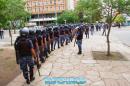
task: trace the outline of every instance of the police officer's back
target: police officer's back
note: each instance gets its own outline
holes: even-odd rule
[[[15,43],[15,49],[16,49],[19,56],[19,58],[17,58],[19,62],[18,62],[20,65],[20,69],[22,70],[24,78],[26,79],[27,84],[31,84],[29,83],[35,79],[34,76],[33,68],[34,68],[34,60],[37,61],[36,60],[36,55],[34,49],[33,44],[29,38],[28,40],[28,36],[29,32],[28,28],[25,28],[21,30],[20,33],[20,38],[19,36]],[[33,61],[33,56],[34,58],[34,59]]]

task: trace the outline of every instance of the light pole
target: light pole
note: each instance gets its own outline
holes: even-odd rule
[[[28,0],[26,0],[26,11],[28,12],[29,11],[28,8],[29,4],[28,6]],[[29,22],[27,21],[27,17],[26,15],[26,20],[24,21]]]
[[[26,8],[27,6],[27,11],[31,14],[33,13],[31,11],[33,10],[28,8],[30,8],[30,5],[28,3],[29,0],[27,0],[26,3],[27,3]],[[32,17],[32,15],[30,15],[29,19],[29,23]],[[32,6],[32,5],[31,4],[31,6]]]
[[[65,24],[66,26],[66,20],[64,20]]]
[[[54,0],[54,2],[55,12],[56,24],[57,26],[57,15],[56,4],[56,0]]]
[[[38,16],[39,22],[38,20],[39,25],[38,23],[40,29],[40,6],[39,2],[40,4],[39,0],[37,2],[39,7],[37,8],[39,8],[38,11]]]

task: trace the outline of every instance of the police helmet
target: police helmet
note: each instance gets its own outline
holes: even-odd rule
[[[50,27],[49,26],[48,31],[52,31],[52,28]]]
[[[46,30],[44,28],[42,31],[42,34],[45,34],[46,32]]]
[[[39,29],[37,29],[36,32],[37,35],[41,35],[42,33],[43,32]]]
[[[53,30],[53,31],[57,31],[58,29],[58,27],[54,27]]]
[[[34,35],[36,32],[36,30],[32,29],[29,30],[29,35]]]
[[[20,35],[23,36],[28,36],[29,34],[29,29],[26,27],[24,27],[24,28],[20,30]]]

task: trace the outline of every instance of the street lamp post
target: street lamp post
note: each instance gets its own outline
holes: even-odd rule
[[[38,23],[39,29],[40,27],[40,6],[37,8],[39,8],[38,11],[38,19],[39,19]],[[39,2],[40,1],[37,1],[38,5],[40,5]]]
[[[56,0],[54,0],[54,2],[55,12],[56,24],[57,26],[57,15],[56,4]]]
[[[26,8],[27,6],[27,11],[31,14],[31,10],[33,9],[29,10],[30,6],[28,3],[29,0],[27,0],[26,3],[27,3]],[[30,21],[32,18],[32,17],[30,14],[29,21],[30,23]],[[29,9],[28,7],[29,5]]]
[[[64,20],[65,24],[66,26],[66,20]]]
[[[26,11],[30,11],[28,9],[29,4],[28,6],[28,0],[26,0]],[[26,18],[26,22],[28,22],[27,19],[27,15]]]

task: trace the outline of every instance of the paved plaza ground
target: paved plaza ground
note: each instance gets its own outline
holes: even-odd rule
[[[84,36],[83,43],[83,54],[81,55],[77,55],[78,50],[76,45],[74,48],[74,42],[70,43],[70,44],[59,49],[57,49],[53,52],[52,52],[47,60],[42,66],[40,70],[41,74],[41,76],[39,76],[37,71],[36,70],[35,77],[36,75],[36,80],[32,82],[29,86],[130,86],[130,47],[126,46],[127,45],[122,44],[122,40],[121,42],[120,39],[111,35],[111,51],[114,52],[120,52],[127,60],[128,61],[112,60],[95,60],[93,56],[92,51],[106,51],[107,48],[106,43],[106,38],[103,36],[101,36],[101,32],[94,32],[96,33],[92,36],[90,36],[90,39],[86,39]],[[86,79],[86,84],[80,85],[45,85],[43,78],[47,76],[52,77],[85,77]],[[18,76],[7,85],[8,86],[28,86],[25,81],[21,73],[19,76]]]

